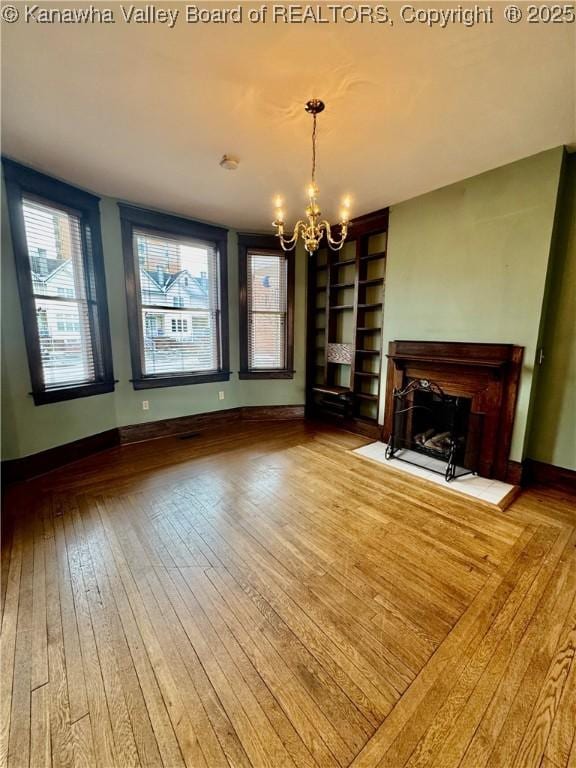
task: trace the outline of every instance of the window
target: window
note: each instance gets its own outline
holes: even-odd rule
[[[227,230],[125,205],[120,205],[122,223],[134,388],[139,389],[228,380],[227,284],[226,280]]]
[[[172,332],[175,333],[188,333],[188,319],[175,319],[173,318],[171,322]]]
[[[99,198],[8,160],[3,160],[12,235],[34,402],[38,405],[113,391],[114,383],[100,229]]]
[[[252,236],[240,235],[239,240],[240,264],[240,341],[241,365],[240,378],[248,379],[265,378],[293,378],[293,312],[294,290],[294,254],[279,250],[276,239],[263,236]]]

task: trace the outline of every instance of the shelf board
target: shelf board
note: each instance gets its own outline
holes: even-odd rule
[[[349,259],[337,261],[332,262],[330,266],[335,267],[347,266],[348,265],[355,264],[356,260],[355,258],[350,258],[352,259]]]
[[[372,309],[381,308],[382,306],[382,302],[378,302],[376,303],[375,303],[358,304],[358,309]]]
[[[367,393],[354,393],[354,396],[360,399],[362,399],[373,402],[377,402],[378,400],[378,395]]]
[[[380,374],[379,373],[369,372],[359,371],[355,371],[355,376],[370,378],[380,378]]]
[[[313,391],[326,394],[330,394],[340,396],[350,394],[352,394],[352,390],[350,388],[339,386],[333,385],[319,385],[312,387]]]
[[[370,261],[380,259],[385,257],[386,255],[386,251],[380,251],[382,252],[377,252],[372,254],[368,254],[360,257],[361,262],[362,261]]]
[[[354,308],[353,305],[337,305],[335,306],[331,306],[329,310],[333,311],[351,310]]]
[[[326,284],[321,286],[316,286],[316,291],[325,291],[327,288]]]
[[[366,333],[379,332],[381,331],[381,327],[357,327],[357,332],[362,332]]]
[[[359,285],[362,286],[366,287],[376,285],[380,285],[384,283],[384,279],[383,277],[379,277],[379,278],[368,279],[359,281]]]
[[[354,286],[354,282],[346,282],[342,283],[335,283],[330,285],[331,289],[336,289],[353,288]]]
[[[356,349],[356,353],[359,354],[375,355],[379,355],[381,354],[379,350],[365,349]]]

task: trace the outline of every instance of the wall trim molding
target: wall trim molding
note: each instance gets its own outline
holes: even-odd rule
[[[518,486],[522,486],[526,485],[526,466],[524,461],[520,462],[513,460],[508,460],[506,474],[504,480],[506,482]]]
[[[189,433],[221,428],[235,422],[246,421],[283,421],[304,419],[304,405],[280,405],[276,406],[245,406],[199,414],[113,428],[104,432],[89,436],[21,458],[1,461],[2,484],[26,481],[102,451],[124,445],[172,436],[180,436]]]
[[[553,486],[576,494],[576,471],[531,459],[526,459],[526,469],[527,481],[529,485],[539,484]]]
[[[113,428],[106,431],[92,435],[33,454],[17,459],[3,460],[1,466],[2,484],[24,481],[46,473],[104,450],[115,447],[119,444],[117,429]]]
[[[249,421],[260,420],[287,420],[304,418],[304,405],[292,406],[279,406],[244,406],[181,417],[118,427],[119,443],[123,445],[171,436],[176,436],[218,427],[243,420]]]

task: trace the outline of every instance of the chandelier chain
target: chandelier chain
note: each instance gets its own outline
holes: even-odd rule
[[[312,148],[312,176],[311,180],[313,184],[315,182],[316,162],[316,146],[317,124],[317,116],[315,113],[313,116]]]

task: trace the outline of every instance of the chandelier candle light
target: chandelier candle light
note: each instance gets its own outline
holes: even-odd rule
[[[276,210],[273,225],[276,230],[276,234],[284,251],[289,251],[295,248],[299,235],[303,239],[306,250],[311,255],[317,251],[324,233],[329,247],[333,250],[338,251],[342,248],[347,236],[349,221],[350,198],[346,197],[343,201],[339,219],[340,237],[333,237],[329,222],[321,219],[321,213],[318,200],[319,191],[315,181],[316,167],[316,145],[317,115],[325,109],[325,105],[321,100],[313,99],[306,103],[305,109],[313,118],[312,145],[312,159],[311,182],[308,188],[309,203],[306,209],[306,220],[298,220],[295,225],[291,237],[284,234],[284,213],[282,209],[282,199],[278,196],[275,201]]]

